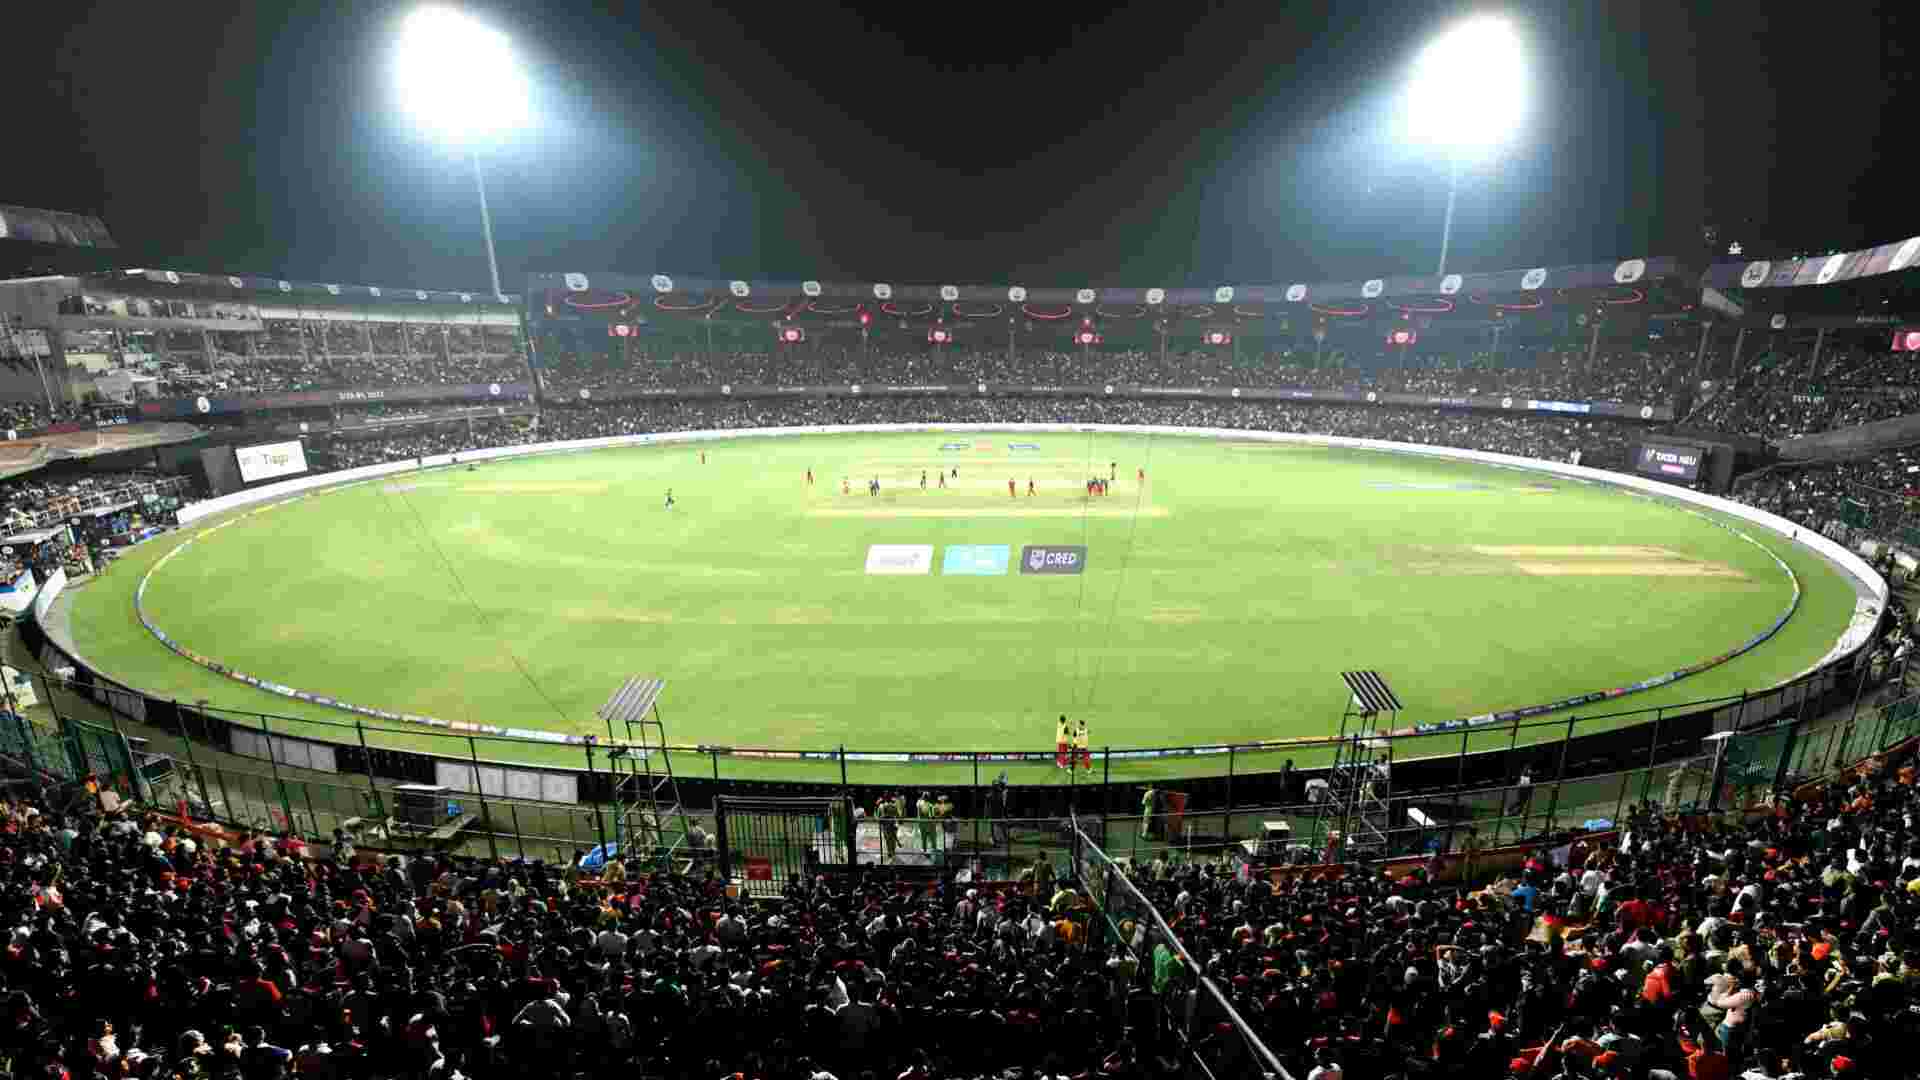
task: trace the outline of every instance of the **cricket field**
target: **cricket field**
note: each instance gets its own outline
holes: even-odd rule
[[[1781,537],[1618,488],[1516,469],[1344,448],[1112,433],[934,432],[753,438],[565,453],[391,475],[233,518],[152,573],[143,598],[148,618],[186,648],[256,677],[356,704],[450,720],[605,735],[593,711],[630,674],[664,677],[663,711],[675,744],[899,752],[1051,749],[1056,716],[1088,717],[1095,748],[1193,745],[1329,735],[1347,702],[1341,669],[1377,669],[1408,706],[1402,726],[1517,708],[1619,687],[1720,655],[1772,626],[1792,604],[1796,574],[1801,602],[1776,635],[1745,654],[1678,682],[1575,711],[1594,713],[1689,701],[1769,686],[1812,666],[1833,644],[1853,612],[1853,589],[1829,564]],[[351,741],[352,715],[252,689],[174,655],[137,621],[135,585],[198,525],[141,545],[72,597],[71,632],[82,656],[103,673],[150,693],[291,717],[274,730]],[[724,776],[824,777],[835,764],[724,758]],[[443,735],[388,722],[369,741],[460,754]],[[1214,770],[1208,758],[1127,762],[1130,778]],[[579,764],[578,748],[528,746],[519,758]],[[1093,476],[1112,479],[1105,495],[1086,494]]]

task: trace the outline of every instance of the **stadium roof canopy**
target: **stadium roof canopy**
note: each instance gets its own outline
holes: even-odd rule
[[[116,244],[100,218],[59,211],[0,205],[0,239],[62,247],[115,248]]]
[[[1905,271],[1920,264],[1920,235],[1909,239],[1858,250],[1779,259],[1731,260],[1716,263],[1703,274],[1702,285],[1723,289],[1777,289],[1836,284]]]
[[[783,319],[809,316],[845,317],[864,312],[889,318],[961,321],[1022,315],[1029,320],[1191,319],[1230,322],[1297,316],[1300,327],[1332,320],[1377,320],[1419,316],[1423,322],[1479,321],[1526,313],[1636,307],[1689,310],[1699,297],[1698,274],[1671,257],[1650,257],[1595,264],[1525,268],[1487,273],[1384,277],[1361,281],[1226,285],[1210,287],[1049,287],[1006,285],[944,285],[717,278],[665,274],[559,273],[530,275],[526,292],[530,325],[658,320],[665,317]]]
[[[123,285],[139,282],[164,288],[178,288],[199,297],[254,302],[308,300],[327,302],[402,304],[407,303],[518,306],[521,298],[507,294],[491,296],[484,292],[298,281],[249,275],[217,274],[166,269],[129,268],[117,271],[113,278]]]

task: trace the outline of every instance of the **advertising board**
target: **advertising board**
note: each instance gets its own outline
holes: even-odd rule
[[[308,468],[302,443],[297,440],[285,442],[235,448],[235,455],[242,481],[249,484],[257,482],[306,472]]]
[[[1635,469],[1644,474],[1677,481],[1690,482],[1697,480],[1706,455],[1702,448],[1694,446],[1648,442],[1640,445],[1635,456]]]

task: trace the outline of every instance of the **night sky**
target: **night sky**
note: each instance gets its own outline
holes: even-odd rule
[[[1497,269],[1666,253],[1704,260],[1704,226],[1760,255],[1854,247],[1920,232],[1899,124],[1920,98],[1902,40],[1920,37],[1913,5],[1634,2],[1517,5],[1492,9],[1405,0],[1396,3],[968,4],[586,3],[486,3],[470,5],[514,37],[536,86],[536,126],[486,151],[503,275],[511,292],[529,269],[1081,286],[1332,280],[1431,270],[1444,201],[1445,165],[1395,130],[1398,85],[1419,43],[1469,9],[1511,12],[1532,46],[1532,109],[1510,150],[1463,176],[1452,269]],[[393,32],[407,5],[357,2],[291,5],[198,0],[193,3],[31,4],[11,13],[0,90],[10,132],[0,202],[101,214],[130,257],[182,268],[407,286],[480,287],[486,280],[470,171],[459,153],[422,141],[406,124],[387,81]]]

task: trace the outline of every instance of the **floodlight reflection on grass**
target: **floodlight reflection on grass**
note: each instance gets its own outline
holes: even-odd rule
[[[1501,144],[1513,134],[1524,114],[1528,85],[1521,41],[1513,26],[1502,18],[1482,17],[1459,24],[1432,41],[1416,58],[1409,90],[1407,119],[1411,136],[1459,155],[1470,156]]]
[[[461,143],[519,129],[528,117],[528,87],[506,35],[451,7],[427,6],[414,11],[404,20],[395,59],[397,83],[402,105],[423,133]]]

